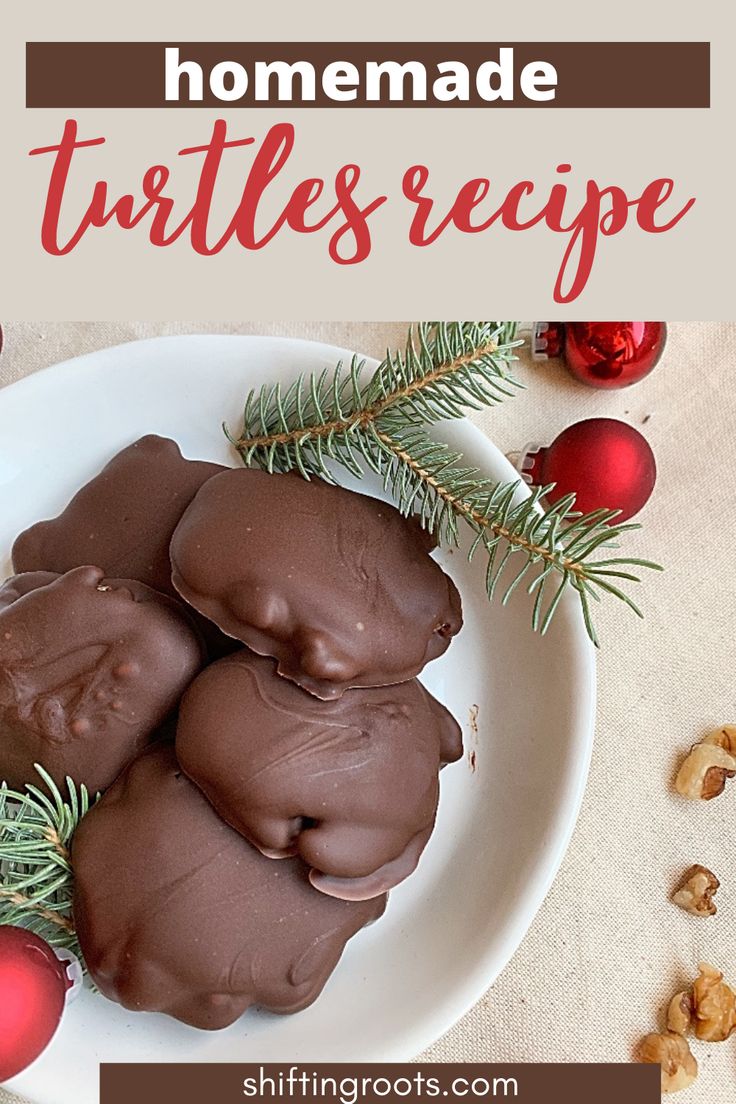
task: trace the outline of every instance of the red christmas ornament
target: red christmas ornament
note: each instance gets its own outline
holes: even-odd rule
[[[0,925],[0,1083],[19,1073],[38,1057],[51,1040],[60,1022],[65,1005],[81,984],[81,972],[77,960],[69,951],[56,952],[41,938],[19,927]]]
[[[571,375],[589,386],[605,389],[625,387],[637,382],[650,373],[659,361],[666,343],[666,324],[662,322],[536,322],[532,331],[532,353],[537,360],[562,357]]]
[[[617,522],[627,520],[640,511],[650,497],[656,481],[656,462],[651,448],[640,432],[624,422],[607,418],[595,418],[582,421],[565,429],[549,447],[528,446],[520,466],[523,476],[534,485],[543,486],[553,482],[556,487],[546,495],[552,504],[571,492],[576,494],[576,509],[584,513],[603,508],[621,510]]]

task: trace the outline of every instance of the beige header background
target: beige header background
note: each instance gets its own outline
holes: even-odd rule
[[[353,5],[324,0],[317,11],[293,0],[263,6],[213,0],[193,11],[171,0],[134,0],[115,10],[87,0],[64,6],[42,0],[5,12],[0,52],[0,102],[3,142],[0,217],[0,300],[5,318],[234,318],[287,316],[292,318],[505,317],[732,317],[732,255],[736,237],[731,211],[736,150],[732,140],[734,95],[732,57],[736,10],[719,0],[698,3],[621,0],[614,6],[528,0],[521,6],[461,0],[449,5],[411,0]],[[267,249],[252,254],[232,245],[216,257],[198,257],[184,241],[166,249],[151,248],[144,231],[94,230],[71,256],[56,259],[43,254],[38,236],[51,158],[28,158],[28,149],[58,141],[67,112],[24,108],[24,44],[26,40],[178,40],[488,40],[710,40],[712,44],[712,108],[692,111],[492,110],[280,110],[78,111],[82,137],[105,135],[108,144],[87,157],[88,174],[75,177],[89,187],[101,173],[119,190],[135,188],[149,164],[175,162],[177,149],[207,141],[213,118],[228,117],[233,135],[263,135],[272,123],[292,119],[298,127],[290,180],[314,173],[329,179],[346,160],[361,164],[365,198],[384,193],[393,198],[372,216],[373,254],[359,266],[337,266],[327,256],[327,235],[281,234]],[[447,200],[469,177],[488,175],[500,199],[511,184],[529,176],[544,193],[560,160],[571,160],[579,188],[588,178],[623,185],[632,195],[657,176],[673,176],[680,201],[696,195],[696,206],[672,232],[648,236],[634,227],[601,242],[591,280],[581,298],[564,309],[552,304],[552,287],[567,239],[539,228],[518,234],[496,229],[477,235],[448,234],[428,249],[413,248],[406,242],[409,208],[400,195],[401,174],[414,161],[429,165],[437,193]],[[177,172],[176,194],[187,195],[195,165]],[[233,173],[226,190],[232,205],[241,179]]]

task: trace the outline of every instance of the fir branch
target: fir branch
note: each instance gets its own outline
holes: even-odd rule
[[[72,919],[72,871],[69,848],[74,831],[90,805],[87,789],[67,779],[67,798],[62,797],[61,791],[43,768],[35,765],[47,792],[29,783],[25,793],[10,790],[4,782],[0,787],[0,924],[14,924],[28,928],[54,946],[68,948],[82,961]]]
[[[598,642],[589,604],[605,591],[623,600],[639,617],[643,615],[631,598],[610,580],[641,581],[632,569],[662,570],[659,565],[645,560],[621,557],[596,560],[592,556],[603,548],[617,548],[621,535],[640,527],[632,523],[616,524],[617,510],[600,510],[583,515],[575,511],[575,495],[568,495],[543,510],[542,502],[553,486],[536,487],[528,497],[519,498],[520,482],[496,483],[485,478],[478,468],[462,466],[462,454],[430,438],[419,428],[404,430],[397,426],[393,435],[374,429],[384,487],[393,495],[402,514],[416,513],[424,526],[435,533],[442,544],[459,544],[458,518],[467,523],[476,534],[468,552],[471,560],[481,545],[489,556],[485,578],[489,600],[499,591],[504,606],[523,582],[528,595],[533,596],[532,628],[545,634],[566,588],[571,585],[578,593],[588,634],[596,646]]]
[[[544,500],[552,487],[534,488],[530,496],[520,497],[520,481],[497,484],[463,463],[462,454],[428,436],[426,426],[445,418],[461,418],[467,410],[495,404],[519,386],[508,371],[514,356],[516,323],[487,322],[424,323],[410,333],[404,353],[389,352],[366,385],[362,381],[362,364],[355,358],[347,375],[340,364],[334,371],[299,379],[283,393],[278,383],[248,394],[240,435],[224,430],[246,465],[255,465],[269,472],[298,471],[306,480],[313,476],[335,482],[331,461],[339,464],[360,479],[368,468],[380,477],[404,516],[415,513],[442,544],[460,544],[459,520],[467,524],[475,534],[468,556],[472,559],[481,545],[488,558],[485,579],[489,600],[498,594],[505,605],[520,586],[532,597],[532,625],[535,631],[546,632],[566,590],[572,587],[579,599],[587,632],[594,643],[598,643],[590,605],[607,593],[625,602],[639,617],[642,613],[618,583],[639,581],[639,569],[662,570],[656,563],[631,557],[595,558],[602,550],[618,547],[619,538],[639,525],[616,524],[617,510],[601,510],[584,515],[576,512],[574,494],[545,507]]]
[[[360,463],[355,452],[362,453],[363,434],[389,414],[408,424],[430,424],[446,418],[461,418],[468,409],[479,409],[500,402],[521,386],[508,371],[514,356],[516,325],[512,323],[480,322],[421,323],[416,331],[410,330],[404,352],[390,352],[367,383],[363,382],[364,362],[354,357],[347,371],[341,362],[332,373],[326,370],[307,379],[301,376],[284,392],[280,384],[266,385],[249,393],[245,404],[242,429],[236,438],[224,429],[247,465],[254,460],[271,471],[289,470],[296,465],[305,474],[316,462],[323,477],[329,477],[322,458],[337,459],[356,473]]]

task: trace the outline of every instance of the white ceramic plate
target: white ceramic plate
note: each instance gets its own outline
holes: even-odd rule
[[[7,1085],[40,1104],[89,1104],[96,1099],[99,1061],[233,1061],[406,1060],[416,1055],[449,1028],[486,990],[513,954],[547,892],[568,843],[583,793],[591,749],[594,699],[594,661],[573,595],[566,596],[545,639],[531,633],[529,600],[522,594],[505,609],[490,605],[484,595],[482,556],[470,567],[460,550],[438,557],[462,592],[466,625],[445,656],[428,667],[423,680],[463,724],[467,757],[444,772],[438,827],[415,876],[393,893],[385,918],[353,939],[321,998],[306,1012],[287,1018],[252,1011],[233,1027],[220,1033],[201,1033],[158,1015],[132,1014],[88,991],[70,1007],[50,1048],[31,1069]],[[317,344],[265,338],[203,336],[154,339],[97,352],[38,373],[0,392],[0,565],[9,573],[9,549],[16,534],[32,522],[58,513],[74,491],[122,447],[150,432],[175,437],[188,457],[235,463],[220,427],[223,420],[236,427],[249,387],[335,364],[345,351]],[[463,421],[437,430],[492,477],[507,481],[516,475],[503,455],[473,426]],[[377,481],[366,478],[362,489],[379,495]]]

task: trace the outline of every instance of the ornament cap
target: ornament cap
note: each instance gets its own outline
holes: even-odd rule
[[[515,456],[514,465],[524,482],[530,485],[540,484],[541,466],[548,448],[533,442],[528,444]]]
[[[559,358],[562,353],[564,342],[564,332],[565,324],[560,322],[533,322],[531,334],[531,350],[534,360],[543,360]]]
[[[64,1001],[67,1005],[77,998],[83,986],[83,970],[78,958],[68,948],[53,948],[54,953],[59,961],[66,965],[64,971],[67,987]]]

